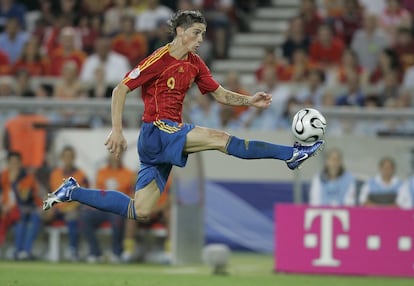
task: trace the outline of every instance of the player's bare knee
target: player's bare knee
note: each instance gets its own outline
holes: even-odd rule
[[[211,146],[212,147],[223,152],[225,151],[225,148],[230,136],[227,132],[216,130],[211,130],[209,133],[210,142]]]
[[[150,218],[151,211],[146,209],[141,208],[136,205],[135,204],[135,209],[136,219],[139,220],[148,220],[149,216]]]

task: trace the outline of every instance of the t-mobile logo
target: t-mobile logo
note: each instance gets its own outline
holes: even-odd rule
[[[339,266],[341,262],[333,257],[333,248],[335,247],[339,249],[345,249],[349,247],[349,236],[345,234],[339,234],[334,237],[334,231],[333,227],[334,221],[336,218],[339,222],[343,232],[348,232],[350,228],[349,218],[349,214],[347,210],[329,209],[307,209],[305,213],[304,229],[309,232],[315,219],[320,217],[320,228],[319,241],[320,253],[319,257],[311,262],[315,266],[328,266],[335,267]],[[304,248],[316,248],[318,244],[318,234],[312,233],[307,233],[304,237]],[[335,238],[335,246],[333,242]]]

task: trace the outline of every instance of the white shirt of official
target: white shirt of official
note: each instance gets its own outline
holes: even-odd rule
[[[361,189],[359,196],[359,204],[361,204],[361,205],[367,202],[369,194],[370,194],[369,181],[367,181],[363,186]],[[374,179],[375,181],[385,189],[395,184],[400,180],[399,178],[395,176],[391,179],[390,183],[387,183],[383,181],[381,176],[380,175],[376,175]]]
[[[321,191],[322,193],[322,188],[321,183],[320,174],[317,174],[312,180],[311,185],[309,193],[309,204],[312,206],[321,206],[322,204],[322,199],[321,201],[322,196]],[[344,206],[353,206],[355,205],[355,201],[356,187],[355,183],[351,183],[346,193],[344,200]],[[329,206],[333,207],[338,206],[340,206],[338,201],[332,201]]]

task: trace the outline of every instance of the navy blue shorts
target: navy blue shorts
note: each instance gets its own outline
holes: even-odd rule
[[[188,154],[184,154],[184,150],[186,142],[186,136],[195,126],[192,124],[171,122],[170,120],[159,120],[149,123],[143,123],[140,132],[137,145],[138,152],[141,164],[135,189],[137,191],[148,185],[154,178],[161,193],[163,192],[170,172],[173,165],[183,167],[186,165]]]

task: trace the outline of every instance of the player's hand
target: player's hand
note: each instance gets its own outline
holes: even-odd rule
[[[122,152],[126,150],[127,148],[127,142],[123,135],[122,131],[116,131],[112,130],[108,136],[107,140],[105,142],[106,147],[110,153],[114,153],[117,158],[119,158]]]
[[[264,92],[256,92],[250,99],[250,104],[255,107],[260,108],[265,108],[269,107],[272,101],[272,95]]]

